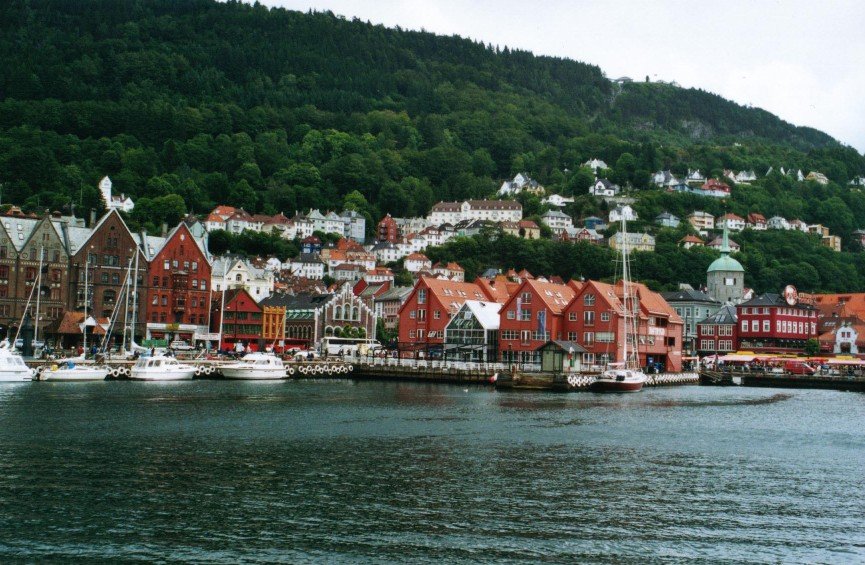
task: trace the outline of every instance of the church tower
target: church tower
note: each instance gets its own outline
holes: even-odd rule
[[[730,251],[728,232],[728,228],[725,222],[721,250],[721,257],[712,262],[707,271],[707,286],[708,294],[722,303],[738,303],[742,300],[744,293],[744,269],[741,264],[730,256]]]

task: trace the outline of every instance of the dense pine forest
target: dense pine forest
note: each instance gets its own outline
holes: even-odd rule
[[[634,192],[642,219],[666,210],[681,216],[695,209],[783,216],[823,223],[844,239],[845,253],[833,253],[796,234],[743,235],[743,258],[753,286],[766,291],[795,277],[804,290],[848,290],[865,287],[865,266],[850,232],[865,225],[865,195],[847,184],[865,171],[865,157],[821,132],[791,125],[762,110],[740,106],[707,92],[654,83],[613,83],[595,66],[461,39],[387,28],[323,13],[301,13],[233,2],[219,3],[208,0],[95,0],[86,2],[9,0],[0,4],[0,173],[2,203],[22,204],[27,211],[101,209],[96,182],[110,174],[116,191],[131,195],[137,204],[129,223],[152,230],[162,222],[173,223],[188,212],[204,213],[218,203],[240,206],[251,212],[291,214],[304,208],[355,209],[367,216],[370,227],[382,214],[423,215],[438,200],[489,197],[504,179],[526,170],[549,190],[577,197],[566,211],[576,217],[605,211],[604,205],[586,194],[593,175],[579,164],[595,157],[610,163],[609,177]],[[735,187],[728,202],[662,192],[649,186],[649,173],[662,168],[681,173],[690,168],[718,177],[723,169],[754,169],[761,178],[749,187]],[[669,287],[711,259],[712,251],[681,251],[673,245],[637,266],[656,287]],[[531,249],[525,261],[540,270],[568,276],[592,275],[588,266],[599,258],[547,241],[523,244],[556,248],[547,255]],[[488,239],[482,254],[471,258],[455,248],[435,252],[480,264],[482,256],[503,266],[517,262],[500,249],[507,238]],[[802,183],[778,174],[764,176],[769,167],[821,171],[832,181],[828,185]],[[522,197],[527,216],[545,210],[535,197]],[[800,266],[830,265],[815,274]],[[788,235],[795,246],[775,240]]]

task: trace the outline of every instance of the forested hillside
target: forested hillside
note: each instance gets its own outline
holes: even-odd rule
[[[703,91],[650,83],[613,84],[596,66],[450,37],[386,28],[325,13],[304,13],[210,0],[95,0],[87,2],[10,0],[0,4],[0,171],[3,202],[23,204],[27,210],[66,209],[73,203],[80,214],[100,206],[96,184],[103,175],[111,175],[115,191],[128,193],[137,201],[130,223],[150,229],[190,212],[205,212],[217,203],[239,205],[252,212],[289,214],[310,207],[360,210],[371,222],[387,212],[402,216],[426,213],[437,200],[489,197],[504,178],[525,170],[552,191],[579,197],[571,213],[591,213],[602,206],[585,195],[592,175],[578,165],[595,156],[611,164],[610,176],[639,193],[641,211],[685,208],[689,200],[648,189],[648,174],[662,168],[720,174],[722,169],[754,169],[761,177],[770,166],[823,171],[833,182],[821,188],[764,179],[748,190],[735,190],[731,201],[698,205],[744,211],[792,210],[807,221],[835,220],[834,234],[865,226],[865,202],[847,187],[848,180],[865,173],[863,156],[816,130],[793,126],[764,111],[738,105]],[[524,201],[528,214],[542,211],[539,202]],[[817,204],[832,198],[829,208]]]

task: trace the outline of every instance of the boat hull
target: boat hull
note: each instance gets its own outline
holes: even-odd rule
[[[644,382],[642,381],[616,381],[603,379],[599,379],[592,383],[589,389],[594,392],[639,392],[643,388]]]
[[[30,371],[0,371],[0,382],[27,382],[33,380],[33,373]]]
[[[103,369],[75,369],[69,370],[45,371],[41,376],[41,380],[52,382],[76,382],[101,381],[106,379],[108,371]]]
[[[260,370],[245,368],[240,368],[222,367],[221,372],[225,379],[238,380],[280,380],[286,378],[286,370]]]
[[[146,381],[173,381],[192,380],[195,373],[194,369],[178,371],[162,372],[137,372],[133,369],[130,378],[131,380]]]

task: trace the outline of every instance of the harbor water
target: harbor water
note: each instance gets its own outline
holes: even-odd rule
[[[486,387],[342,381],[251,382],[194,381],[174,383],[25,383],[0,386],[0,561],[107,560],[127,559],[229,563],[248,562],[758,562],[862,562],[865,558],[865,396],[857,393],[688,386],[650,389],[632,395],[501,393]]]

